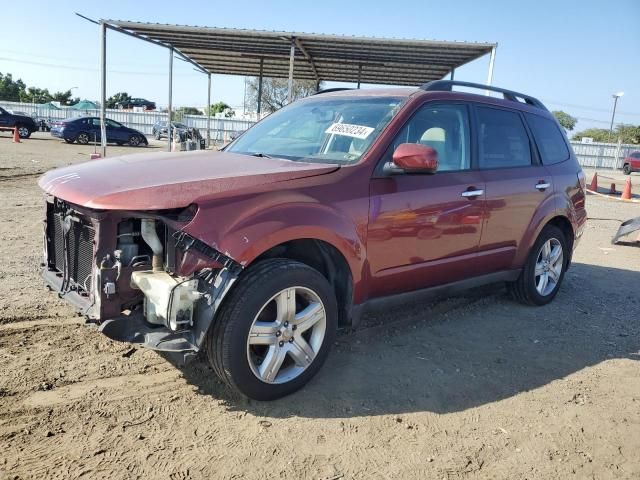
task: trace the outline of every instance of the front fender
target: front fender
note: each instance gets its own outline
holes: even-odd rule
[[[286,242],[298,239],[317,239],[331,244],[344,256],[349,266],[354,284],[354,296],[362,278],[363,267],[366,257],[366,224],[368,212],[368,202],[366,198],[337,199],[334,203],[322,203],[310,194],[297,191],[280,191],[223,200],[210,205],[200,205],[196,217],[183,229],[187,233],[211,246],[246,267],[262,254],[271,248]]]

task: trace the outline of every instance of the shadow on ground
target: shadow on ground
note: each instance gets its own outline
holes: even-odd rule
[[[456,412],[494,402],[540,387],[611,358],[640,359],[640,298],[638,291],[640,272],[575,263],[567,273],[560,293],[551,304],[543,307],[526,307],[512,301],[502,286],[471,292],[467,296],[370,313],[367,322],[387,325],[340,336],[322,370],[302,391],[283,399],[267,403],[252,401],[236,396],[217,379],[203,359],[181,369],[187,381],[196,386],[201,394],[225,400],[230,410],[249,411],[257,415],[280,417],[350,417],[428,411],[440,413]]]

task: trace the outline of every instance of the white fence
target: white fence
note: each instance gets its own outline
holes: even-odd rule
[[[60,120],[70,118],[85,116],[92,116],[99,117],[100,110],[76,110],[69,108],[56,109],[46,108],[39,104],[15,102],[0,101],[0,106],[8,110],[23,112],[28,115]],[[155,111],[145,112],[137,112],[112,109],[106,109],[106,117],[138,130],[147,135],[151,135],[153,125],[160,121],[167,122],[168,114]],[[246,130],[256,122],[247,120],[216,118],[211,117],[211,136],[213,142],[222,142],[228,134]],[[203,115],[183,115],[181,122],[190,127],[199,129],[203,137],[206,137],[207,117]]]
[[[621,168],[624,158],[634,151],[640,151],[640,145],[621,144],[621,145],[610,143],[590,143],[571,142],[572,147],[581,166],[588,167],[615,169]]]

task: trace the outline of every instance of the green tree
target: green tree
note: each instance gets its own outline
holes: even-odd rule
[[[577,123],[577,119],[563,111],[553,111],[552,113],[563,128],[568,131],[572,131]]]
[[[21,95],[24,95],[26,89],[26,85],[23,81],[19,79],[15,81],[13,79],[12,74],[8,73],[3,75],[0,71],[0,100],[11,101],[17,102],[21,101]]]
[[[35,87],[29,87],[21,96],[21,101],[37,103],[44,103],[54,100],[48,89],[42,89]]]
[[[68,90],[64,92],[57,92],[52,95],[52,100],[60,102],[63,105],[74,105],[80,101],[80,97],[73,98],[71,90]]]
[[[288,102],[288,79],[276,78],[263,78],[262,95],[261,110],[265,113],[272,113],[286,105]],[[316,81],[312,80],[295,80],[294,78],[292,100],[306,97],[316,92]],[[258,90],[259,79],[256,77],[248,81],[248,103],[251,109],[257,110]],[[321,83],[320,89],[323,87]]]
[[[224,117],[230,118],[234,116],[235,114],[234,110],[225,102],[220,101],[210,106],[209,111],[210,115],[213,116],[219,113],[224,113]]]
[[[125,102],[131,100],[132,97],[126,92],[120,92],[113,95],[106,100],[106,108],[116,108],[116,103],[121,102]]]
[[[194,107],[182,107],[178,110],[183,114],[181,115],[202,115],[202,111]]]

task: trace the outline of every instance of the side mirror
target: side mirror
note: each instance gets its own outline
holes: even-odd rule
[[[416,173],[435,174],[438,168],[438,155],[436,150],[432,147],[426,145],[410,143],[405,143],[399,145],[394,152],[392,158],[393,164],[391,167],[392,172],[394,166],[403,171],[409,173]]]

